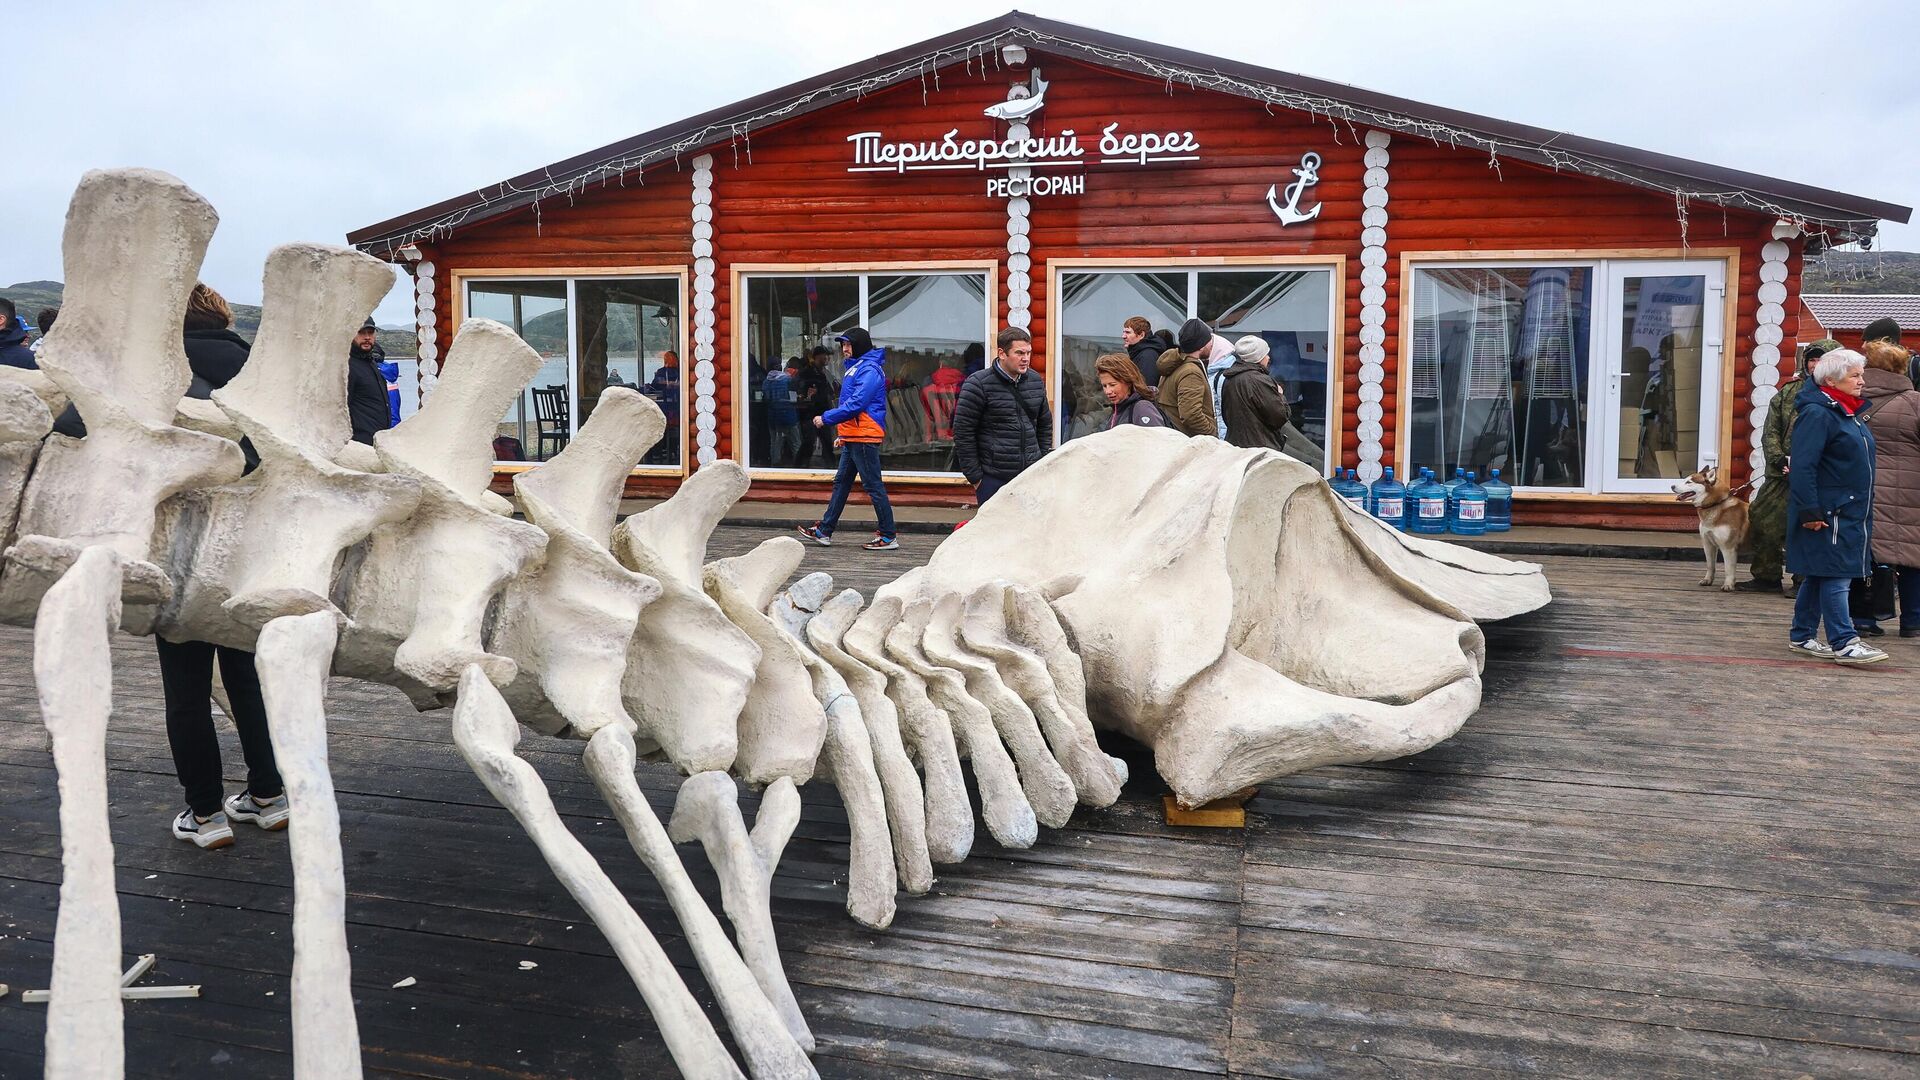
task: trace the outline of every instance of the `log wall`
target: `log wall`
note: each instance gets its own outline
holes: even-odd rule
[[[1201,161],[1151,166],[1089,165],[1085,193],[1031,198],[1032,322],[1038,369],[1048,370],[1050,261],[1063,259],[1205,261],[1236,256],[1344,259],[1343,311],[1336,341],[1341,364],[1340,461],[1356,465],[1363,132],[1323,118],[1034,53],[1050,87],[1035,138],[1075,130],[1094,160],[1102,127],[1118,119],[1124,131],[1194,131]],[[731,268],[737,264],[889,264],[962,260],[1000,263],[996,315],[1005,324],[1006,201],[984,194],[985,174],[975,171],[849,174],[854,131],[883,130],[888,141],[936,140],[958,127],[960,139],[1004,135],[1005,125],[982,117],[982,109],[1004,99],[1014,71],[955,68],[713,147],[719,456],[742,456],[732,406],[736,371]],[[1684,233],[1672,197],[1513,161],[1494,162],[1483,152],[1396,135],[1390,146],[1383,462],[1396,461],[1401,255],[1425,252],[1542,253],[1542,259],[1577,257],[1608,249],[1671,257],[1686,249],[1737,249],[1736,318],[1725,334],[1730,366],[1732,453],[1724,460],[1738,483],[1747,475],[1749,378],[1761,259],[1772,218],[1693,205]],[[454,270],[690,264],[690,160],[653,166],[645,175],[464,228],[429,252],[439,267],[439,340],[451,342]],[[1589,498],[1524,504],[1525,522],[1691,528],[1691,512],[1650,498]],[[1307,150],[1321,154],[1320,181],[1304,201],[1323,205],[1317,220],[1282,228],[1265,201],[1269,185],[1284,185]],[[890,483],[899,502],[964,504],[968,493],[950,483]],[[751,498],[819,499],[820,482],[756,480]],[[1801,243],[1793,241],[1783,351],[1789,357],[1797,332]],[[640,480],[634,490],[657,492],[672,485]],[[693,419],[690,376],[683,418]]]

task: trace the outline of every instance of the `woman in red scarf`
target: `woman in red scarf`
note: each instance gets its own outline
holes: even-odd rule
[[[1842,349],[1826,353],[1816,363],[1796,399],[1798,410],[1791,437],[1787,569],[1805,577],[1798,594],[1788,647],[1799,655],[1846,664],[1871,664],[1886,659],[1885,653],[1862,642],[1851,620],[1847,603],[1852,580],[1871,575],[1871,527],[1875,453],[1874,437],[1865,420],[1870,403],[1863,399],[1865,358],[1858,352]],[[1816,633],[1824,621],[1828,643],[1821,645]]]

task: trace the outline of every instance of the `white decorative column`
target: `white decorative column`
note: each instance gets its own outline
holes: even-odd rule
[[[1008,245],[1006,290],[1009,326],[1026,329],[1031,326],[1030,231],[1031,199],[1025,196],[1015,196],[1008,199]],[[1008,141],[1024,141],[1031,136],[1031,127],[1024,117],[1010,123],[1007,134]],[[1017,84],[1009,90],[1008,102],[1020,101],[1033,96],[1034,88],[1027,84]],[[1033,170],[1025,165],[1008,169],[1009,179],[1031,179]]]
[[[439,368],[438,359],[435,288],[436,284],[436,267],[432,261],[422,261],[415,268],[416,296],[418,405],[423,405],[436,382]]]
[[[1761,438],[1771,401],[1776,394],[1780,378],[1779,368],[1787,292],[1788,260],[1791,253],[1790,241],[1801,231],[1788,221],[1778,221],[1772,228],[1772,239],[1762,247],[1762,260],[1759,270],[1758,305],[1751,363],[1750,421],[1751,427],[1749,464],[1754,476],[1764,475],[1765,456]]]
[[[1359,478],[1368,484],[1382,476],[1385,358],[1387,204],[1388,200],[1389,133],[1372,129],[1365,134],[1363,194],[1360,311],[1357,426]]]
[[[693,410],[695,457],[700,468],[712,464],[717,458],[717,413],[715,371],[715,274],[717,265],[713,255],[712,156],[703,154],[694,159],[691,225],[693,264],[692,300],[693,304]]]

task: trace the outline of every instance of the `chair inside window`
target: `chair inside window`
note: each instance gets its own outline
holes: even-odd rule
[[[535,411],[538,457],[545,460],[565,449],[570,439],[570,421],[566,387],[562,384],[531,388]],[[547,449],[549,442],[554,446],[551,452]]]

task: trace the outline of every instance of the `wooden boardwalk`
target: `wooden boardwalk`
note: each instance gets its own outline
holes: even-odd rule
[[[844,916],[845,822],[830,788],[805,787],[806,816],[775,883],[779,935],[827,1077],[1471,1077],[1518,1074],[1623,1077],[1915,1077],[1920,1059],[1920,641],[1885,640],[1895,659],[1873,671],[1844,671],[1787,656],[1782,599],[1696,589],[1697,568],[1675,563],[1548,559],[1558,600],[1547,610],[1491,628],[1486,705],[1458,737],[1412,760],[1317,770],[1264,787],[1245,832],[1168,829],[1149,783],[1022,851],[1001,851],[987,838],[926,897],[903,897],[891,931],[870,932]],[[609,948],[450,746],[443,714],[415,714],[396,691],[338,679],[331,702],[333,768],[340,792],[358,1013],[369,1075],[450,1078],[673,1076],[656,1031]],[[130,1003],[126,1016],[130,1077],[287,1077],[291,881],[284,837],[243,829],[233,849],[206,854],[171,839],[165,826],[181,801],[166,748],[151,644],[119,641],[110,777],[125,949],[161,955],[151,982],[203,984],[201,1000]],[[59,869],[54,777],[38,720],[25,631],[0,630],[0,980],[0,1077],[37,1077],[45,1007],[20,1004],[18,990],[47,983]],[[702,997],[705,992],[673,918],[579,767],[579,745],[530,737],[522,744],[574,831],[621,883]],[[907,536],[898,555],[813,549],[808,561],[865,590],[929,552],[935,537]],[[641,780],[664,817],[677,779],[648,765]],[[743,551],[766,534],[723,528],[715,551]],[[705,893],[716,894],[698,849],[682,849]]]

